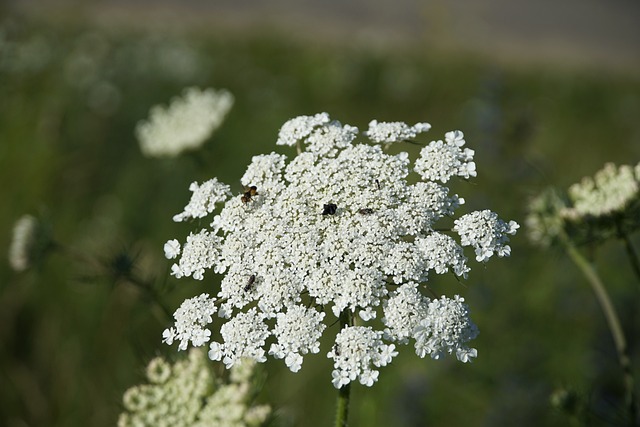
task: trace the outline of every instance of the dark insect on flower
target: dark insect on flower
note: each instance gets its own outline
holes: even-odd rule
[[[332,203],[328,204],[324,204],[323,209],[322,215],[333,215],[335,214],[337,209],[337,205]]]
[[[380,183],[378,179],[375,180],[378,191],[379,189],[380,191],[381,187]]]
[[[245,187],[245,191],[244,193],[241,197],[242,202],[245,203],[251,201],[253,196],[258,195],[256,186]]]
[[[336,343],[335,342],[332,348],[333,352],[336,356],[340,356],[340,348],[338,344]]]
[[[369,208],[358,209],[358,213],[364,215],[369,215],[374,213],[374,210]]]
[[[255,274],[252,274],[249,278],[248,282],[247,283],[244,287],[244,291],[246,292],[250,291],[253,287],[256,278]]]

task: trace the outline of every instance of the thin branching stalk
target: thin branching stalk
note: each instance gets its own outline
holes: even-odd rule
[[[66,246],[54,241],[51,246],[52,249],[60,252],[68,256],[72,259],[81,263],[85,263],[90,266],[96,270],[102,269],[103,265],[99,261],[92,256],[88,255],[85,253]]]
[[[153,284],[143,280],[130,273],[125,274],[124,279],[146,294],[151,300],[155,304],[160,308],[167,320],[171,320],[173,316],[172,312],[164,305],[159,294],[153,286]],[[103,271],[109,268],[101,261],[90,255],[55,242],[54,248],[64,253],[77,261],[85,263],[91,266],[97,271]]]
[[[335,427],[348,427],[348,418],[350,398],[350,390],[351,384],[349,383],[340,388],[338,393]],[[340,313],[340,323],[341,329],[352,324],[353,319],[351,313],[348,309],[346,309]]]
[[[640,285],[640,260],[636,251],[628,235],[624,233],[621,233],[620,236],[624,243],[627,254],[633,270]]]
[[[565,236],[563,242],[568,254],[584,275],[591,286],[599,304],[604,313],[608,326],[613,338],[617,352],[620,365],[622,369],[625,389],[625,403],[627,407],[629,415],[629,426],[637,426],[637,418],[638,412],[635,400],[634,383],[633,374],[626,341],[617,313],[612,303],[604,285],[597,272],[571,241]]]
[[[171,320],[173,318],[173,314],[164,304],[159,294],[154,288],[152,284],[142,280],[133,275],[129,275],[125,278],[128,281],[139,289],[143,291],[151,300],[155,304],[160,308],[167,320]]]

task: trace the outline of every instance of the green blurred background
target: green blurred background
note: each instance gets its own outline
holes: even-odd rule
[[[445,31],[434,23],[434,2],[402,32],[402,17],[387,15],[396,27],[379,25],[369,15],[350,12],[371,25],[357,34],[348,32],[350,21],[338,10],[341,21],[334,29],[305,23],[333,19],[325,7],[310,8],[306,21],[285,15],[279,17],[296,23],[239,21],[240,11],[221,1],[224,16],[194,0],[192,9],[156,8],[144,0],[125,7],[120,2],[74,3],[63,8],[42,9],[29,2],[14,2],[0,10],[0,177],[4,202],[0,203],[0,249],[9,247],[13,223],[24,213],[38,214],[50,222],[55,238],[77,254],[56,252],[28,273],[16,273],[0,260],[0,426],[114,426],[124,390],[143,380],[143,367],[153,355],[174,355],[176,348],[160,344],[162,330],[171,322],[138,287],[85,263],[78,254],[89,254],[105,262],[125,253],[133,258],[135,275],[155,285],[165,305],[173,311],[183,299],[203,292],[216,293],[217,277],[200,282],[167,278],[169,263],[162,255],[162,244],[173,237],[183,241],[191,226],[170,221],[189,200],[188,184],[215,176],[241,191],[240,179],[251,156],[275,150],[278,129],[288,118],[325,111],[333,118],[365,130],[370,119],[432,123],[429,138],[440,139],[447,130],[460,129],[475,152],[479,175],[473,183],[455,182],[452,189],[468,201],[463,211],[488,208],[523,225],[528,199],[550,184],[563,188],[601,168],[606,161],[634,164],[640,161],[640,53],[619,44],[564,56],[535,43],[519,45],[461,49],[445,37],[428,37]],[[411,347],[402,347],[394,364],[382,369],[379,382],[372,388],[354,386],[350,419],[352,426],[565,426],[570,419],[549,404],[549,395],[560,387],[572,388],[591,403],[595,424],[623,425],[622,383],[613,344],[601,312],[585,280],[560,251],[531,248],[523,229],[512,240],[512,257],[474,266],[464,288],[449,278],[433,283],[440,293],[465,295],[481,333],[474,344],[480,355],[474,364],[417,359]],[[227,88],[237,99],[226,121],[199,152],[166,161],[142,157],[133,130],[154,104],[165,104],[188,86]],[[278,408],[274,425],[324,426],[333,422],[335,397],[325,345],[322,354],[307,358],[300,373],[291,374],[279,360],[267,363],[268,378],[259,399]],[[619,310],[638,377],[640,360],[639,286],[617,241],[591,251]]]

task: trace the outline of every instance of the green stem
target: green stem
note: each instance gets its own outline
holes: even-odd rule
[[[616,348],[620,365],[622,369],[625,389],[625,402],[629,412],[630,417],[629,426],[637,426],[637,409],[635,399],[633,374],[626,341],[617,313],[599,276],[593,267],[566,236],[563,240],[567,252],[573,261],[580,269],[590,284],[603,311]]]
[[[351,385],[350,383],[340,388],[337,403],[337,411],[336,418],[335,427],[348,427],[348,418],[350,395],[350,389]]]
[[[335,427],[348,427],[348,417],[350,397],[350,390],[351,384],[349,383],[341,387],[338,394]],[[340,321],[341,329],[352,324],[352,317],[351,312],[347,309],[341,312],[339,319]]]
[[[637,253],[634,247],[633,247],[632,243],[627,234],[622,234],[621,232],[620,236],[622,239],[633,270],[637,278],[640,282],[640,261]]]

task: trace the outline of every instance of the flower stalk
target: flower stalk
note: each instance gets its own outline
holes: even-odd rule
[[[620,237],[623,241],[625,248],[625,250],[628,256],[630,263],[638,281],[640,287],[640,260],[636,251],[627,233],[620,233]]]
[[[348,427],[348,417],[350,397],[351,382],[341,387],[338,392],[337,409],[335,427]]]
[[[348,418],[350,398],[351,383],[342,386],[338,391],[335,427],[348,427]],[[352,324],[353,319],[350,310],[343,310],[339,317],[341,330],[345,327],[353,325]]]
[[[610,331],[613,338],[618,357],[619,363],[622,369],[625,392],[625,404],[628,410],[630,426],[637,426],[638,409],[635,401],[634,380],[627,344],[618,316],[604,285],[600,277],[592,265],[565,235],[561,240],[567,252],[572,260],[579,268],[589,283],[604,314]]]

